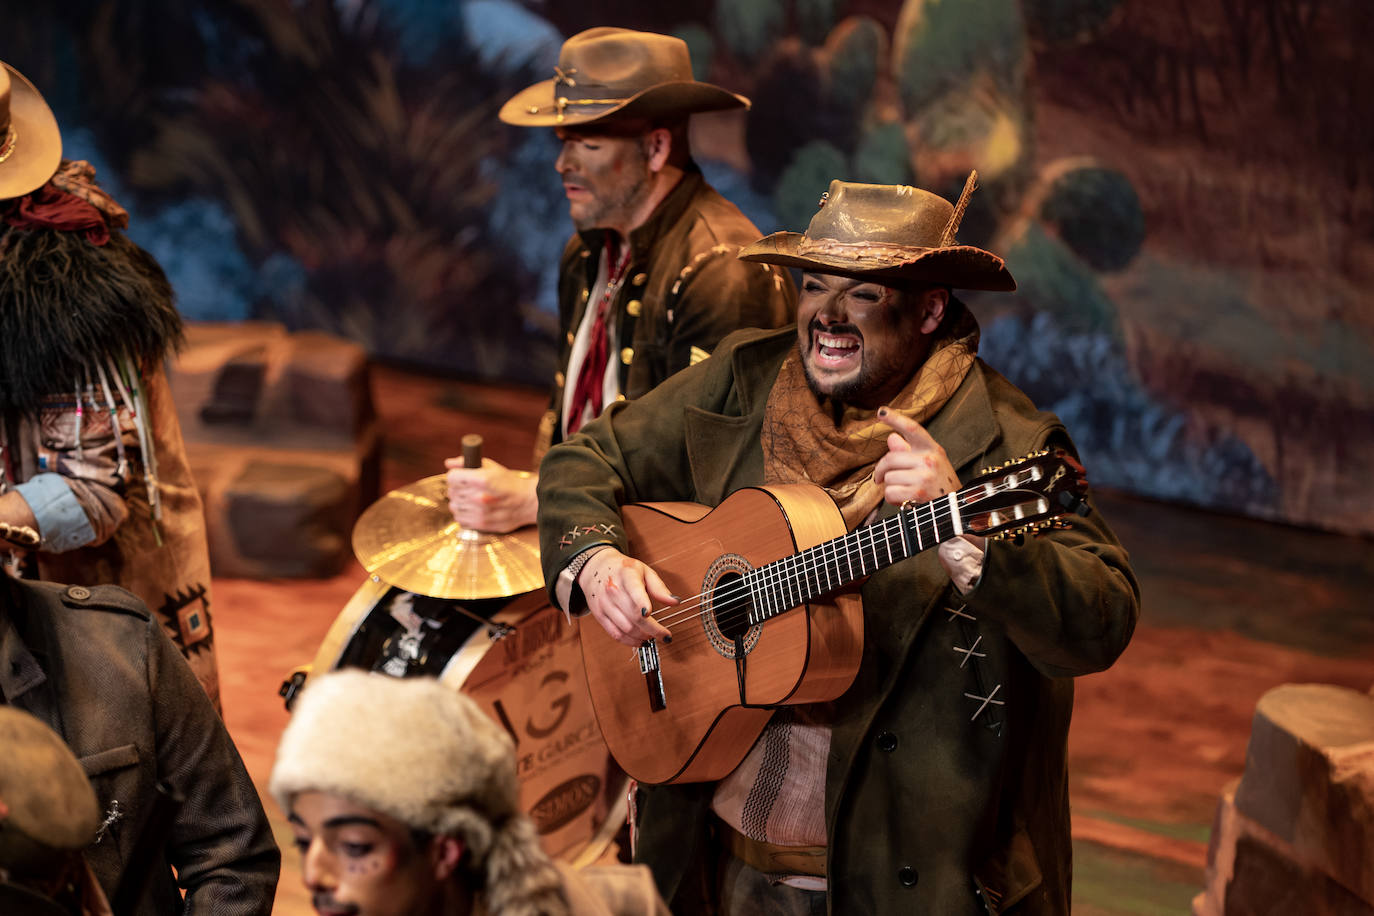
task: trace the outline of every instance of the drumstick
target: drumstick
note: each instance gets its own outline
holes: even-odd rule
[[[480,468],[482,464],[481,453],[484,438],[479,434],[465,434],[461,439],[462,455],[465,468],[471,469]]]

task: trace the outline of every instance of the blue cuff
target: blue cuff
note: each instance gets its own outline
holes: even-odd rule
[[[13,488],[25,499],[34,515],[42,539],[41,550],[54,553],[62,553],[85,546],[95,541],[96,534],[84,510],[64,478],[57,473],[42,473]]]

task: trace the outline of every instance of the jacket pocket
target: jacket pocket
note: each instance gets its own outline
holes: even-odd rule
[[[116,770],[132,766],[136,766],[139,762],[139,755],[136,746],[129,744],[102,751],[80,758],[79,761],[88,778],[106,775]]]
[[[1012,837],[1004,848],[984,862],[975,872],[974,881],[988,912],[994,916],[1005,913],[1043,883],[1043,876],[1028,833],[1023,826]]]

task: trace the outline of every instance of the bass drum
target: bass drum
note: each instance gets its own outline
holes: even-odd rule
[[[295,684],[308,683],[309,673],[356,667],[397,677],[432,676],[472,697],[514,740],[521,807],[533,821],[545,850],[555,858],[574,867],[618,858],[617,835],[625,824],[629,781],[611,757],[598,728],[584,676],[577,631],[539,590],[507,598],[454,601],[411,594],[370,577],[354,594],[331,627],[304,678],[298,673]]]

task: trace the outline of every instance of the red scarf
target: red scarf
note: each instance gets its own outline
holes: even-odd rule
[[[587,351],[581,366],[572,397],[567,423],[567,435],[575,433],[581,426],[586,407],[590,404],[593,418],[603,411],[604,380],[610,347],[607,324],[611,304],[628,267],[631,251],[628,243],[616,263],[610,264],[611,252],[608,241],[606,255],[609,266],[605,289],[599,301]]]
[[[109,242],[111,224],[121,228],[127,225],[127,213],[94,183],[94,170],[87,162],[66,160],[50,181],[31,193],[13,201],[3,218],[8,225],[22,229],[52,229],[65,232],[83,232],[88,243],[102,247]]]

